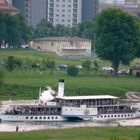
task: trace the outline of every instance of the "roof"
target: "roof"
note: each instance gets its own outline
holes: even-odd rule
[[[96,96],[65,96],[60,99],[69,100],[78,100],[91,99],[116,99],[119,97],[108,95],[100,95]]]
[[[33,40],[40,41],[92,41],[88,39],[85,39],[77,37],[45,37],[41,38],[37,38]]]
[[[7,12],[17,12],[18,10],[12,6],[5,0],[0,0],[0,11]]]
[[[5,0],[0,0],[0,4],[5,4]]]
[[[140,66],[134,66],[130,69],[133,70],[140,70]]]

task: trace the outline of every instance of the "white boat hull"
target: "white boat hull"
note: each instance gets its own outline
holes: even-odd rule
[[[140,117],[139,114],[140,113],[118,113],[114,114],[105,114],[97,115],[97,117],[93,117],[92,120],[111,120],[124,119],[128,119]]]
[[[64,116],[56,115],[45,115],[41,116],[40,114],[40,116],[34,115],[35,116],[29,115],[31,116],[17,115],[0,115],[1,122],[2,121],[7,121],[16,122],[20,121],[33,122],[41,122],[50,121],[48,122],[53,121],[64,121],[67,119],[63,117]]]

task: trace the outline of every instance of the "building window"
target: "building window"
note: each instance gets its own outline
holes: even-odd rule
[[[77,3],[77,0],[73,0],[74,3]]]

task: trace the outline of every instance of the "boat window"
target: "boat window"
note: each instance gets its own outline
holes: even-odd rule
[[[50,119],[50,117],[47,118]]]
[[[41,119],[42,119],[42,117],[38,118]]]
[[[33,117],[30,117],[30,119],[33,119]]]
[[[131,113],[131,118],[133,116]]]
[[[46,119],[46,117],[43,118]]]
[[[126,115],[125,116],[126,118]]]
[[[25,118],[28,119],[28,117]]]
[[[58,119],[58,117],[55,117],[55,119]]]
[[[51,118],[54,119],[54,117]]]
[[[113,115],[110,116],[113,117]]]
[[[116,116],[117,115],[113,116],[116,117]]]
[[[128,118],[130,116],[128,113]]]
[[[35,117],[35,119],[38,119],[38,117]]]
[[[120,116],[123,117],[123,115]]]
[[[110,116],[111,115],[108,115],[108,119]]]
[[[120,115],[117,116],[120,117]]]
[[[103,117],[106,118],[106,115]]]

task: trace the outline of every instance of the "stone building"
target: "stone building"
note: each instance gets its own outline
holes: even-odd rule
[[[135,76],[138,75],[138,72],[140,76],[140,66],[133,66],[130,70],[130,74]]]
[[[30,48],[36,49],[41,51],[50,52],[54,52],[59,56],[75,58],[82,58],[91,57],[91,40],[79,38],[77,37],[43,37],[45,38],[40,38],[33,40],[31,46],[30,44]]]

